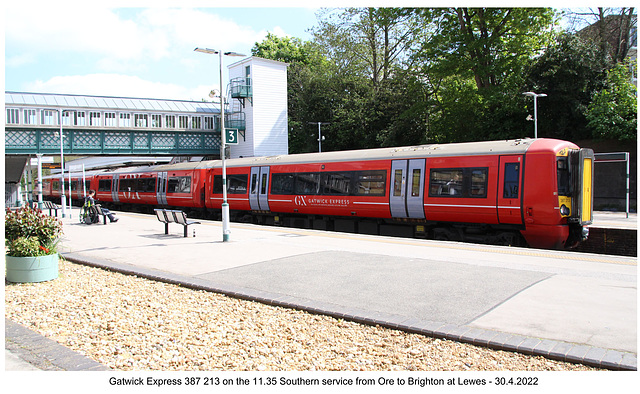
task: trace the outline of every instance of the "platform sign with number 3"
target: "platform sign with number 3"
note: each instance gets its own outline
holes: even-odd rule
[[[226,129],[225,127],[225,144],[238,144],[238,129]]]

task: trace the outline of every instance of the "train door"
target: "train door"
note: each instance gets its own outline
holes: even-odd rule
[[[111,185],[112,201],[115,202],[119,202],[118,189],[119,191],[119,176],[117,175],[113,175],[112,178]]]
[[[426,159],[413,159],[411,160],[396,160],[392,161],[392,166],[390,200],[390,208],[392,217],[403,218],[425,218],[424,209],[425,169]]]
[[[168,205],[167,200],[167,181],[168,177],[167,172],[157,172],[157,182],[156,189],[157,201],[158,205]]]
[[[523,224],[522,213],[522,190],[523,168],[522,156],[513,156],[500,156],[499,163],[498,191],[497,198],[497,206],[499,223],[512,224]]]
[[[249,197],[250,203],[251,210],[269,210],[268,200],[269,166],[264,166],[262,167],[251,167],[250,184],[250,193]]]

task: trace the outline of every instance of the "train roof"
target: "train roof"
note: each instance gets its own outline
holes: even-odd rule
[[[557,152],[561,149],[568,146],[578,148],[573,143],[552,139],[527,139],[440,144],[432,144],[404,147],[384,148],[316,153],[312,153],[230,159],[226,160],[226,167],[246,167],[311,163],[321,163],[355,161],[367,161],[424,157],[471,156],[524,154],[528,152]],[[124,167],[108,170],[90,171],[85,174],[98,175],[106,175],[118,173],[172,171],[218,168],[222,165],[222,160],[213,160],[211,161],[187,162],[172,164],[164,164],[149,166]],[[72,176],[77,175],[82,173],[72,173]],[[56,178],[60,175],[46,177]]]
[[[319,163],[350,161],[366,161],[420,157],[473,156],[497,154],[501,155],[514,154],[525,154],[535,142],[541,149],[549,149],[549,146],[554,146],[560,144],[568,144],[564,141],[545,139],[531,139],[526,139],[440,144],[431,144],[405,147],[383,148],[359,150],[283,155],[276,156],[233,159],[227,160],[226,165],[230,167],[243,166],[256,166],[282,164]],[[214,161],[212,165],[216,167],[220,165],[220,161]]]

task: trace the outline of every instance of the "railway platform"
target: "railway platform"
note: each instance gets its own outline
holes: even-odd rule
[[[575,249],[581,252],[587,252],[603,254],[611,254],[637,257],[637,213],[629,213],[611,212],[599,211],[601,212],[594,212],[593,224],[589,226],[590,230],[589,238]]]
[[[221,222],[202,220],[202,224],[189,226],[189,236],[185,239],[182,226],[170,226],[168,235],[155,216],[118,212],[119,223],[89,226],[78,223],[77,218],[65,219],[65,234],[62,244],[63,257],[71,261],[242,298],[329,315],[341,318],[486,346],[612,369],[637,370],[637,258],[633,257],[517,248],[363,235],[232,223],[230,242],[222,242]]]

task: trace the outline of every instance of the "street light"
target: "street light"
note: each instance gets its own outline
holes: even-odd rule
[[[322,141],[325,140],[325,137],[321,135],[321,125],[324,124],[330,124],[330,122],[308,122],[308,124],[317,124],[318,126],[318,138],[317,140],[319,144],[319,150],[320,154],[322,152],[321,147]]]
[[[60,128],[59,132],[60,136],[60,141],[61,173],[61,192],[62,218],[66,218],[66,198],[64,184],[64,163],[63,140],[63,112],[72,112],[69,110],[56,109],[59,115],[59,124]],[[69,179],[69,197],[70,201],[69,208],[71,211],[71,182]],[[70,215],[71,218],[71,212]]]
[[[223,198],[222,209],[222,220],[223,242],[228,242],[230,238],[229,211],[229,206],[227,200],[227,185],[226,168],[225,153],[226,147],[224,117],[225,113],[224,108],[224,99],[222,94],[223,90],[223,55],[228,56],[236,56],[243,57],[246,55],[234,52],[221,52],[223,51],[213,49],[196,47],[194,51],[207,54],[219,54],[220,94],[221,110],[220,114],[221,136],[222,177]]]
[[[537,98],[540,97],[546,97],[547,95],[543,93],[538,94],[534,92],[526,92],[522,95],[534,97],[534,138],[537,138]]]

